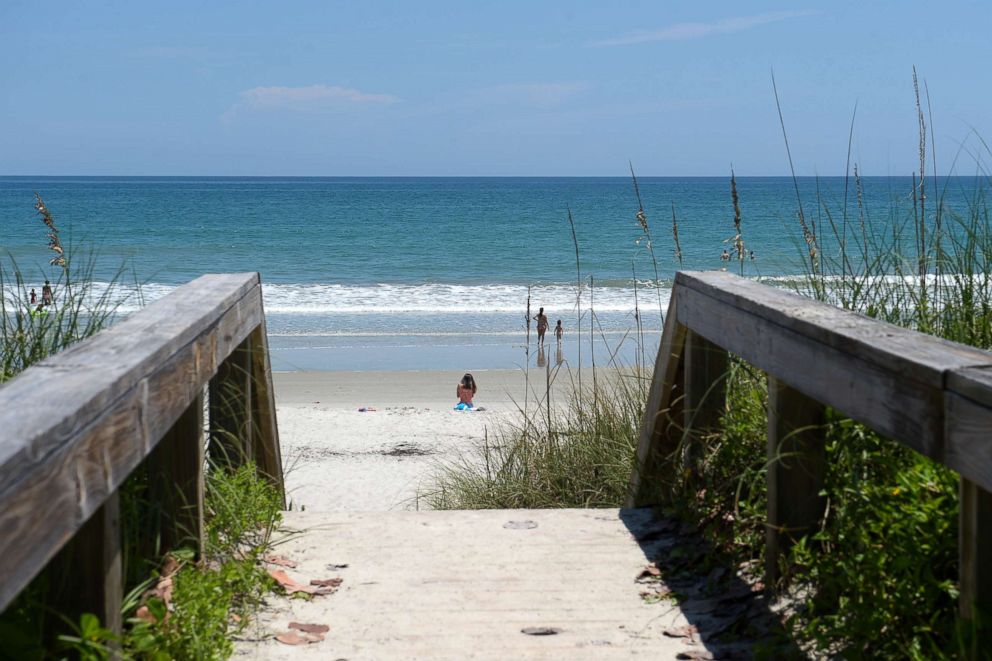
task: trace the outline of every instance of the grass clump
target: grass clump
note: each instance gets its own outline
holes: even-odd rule
[[[136,294],[121,285],[126,268],[122,265],[108,282],[98,286],[93,277],[95,262],[94,254],[70,257],[70,249],[63,244],[52,213],[40,195],[36,194],[36,209],[44,225],[49,248],[55,255],[50,261],[47,269],[38,267],[33,278],[26,279],[23,271],[10,255],[0,263],[0,383],[10,379],[28,367],[78,342],[96,334],[115,320],[119,307]],[[51,284],[52,298],[47,304],[42,291],[35,291],[36,301],[31,303],[31,290],[42,289],[41,281]]]
[[[824,490],[831,506],[818,531],[800,540],[786,560],[786,566],[797,579],[816,588],[794,621],[802,635],[821,649],[841,648],[847,657],[875,657],[929,659],[953,656],[958,644],[955,616],[957,593],[957,477],[951,471],[846,419],[835,419],[829,423],[827,448],[828,466]]]
[[[231,636],[244,629],[257,610],[264,595],[272,588],[272,580],[262,566],[261,558],[271,547],[271,534],[281,520],[281,500],[277,491],[268,481],[258,475],[255,465],[249,462],[234,470],[210,470],[206,480],[206,542],[205,557],[199,562],[192,562],[192,550],[185,550],[171,555],[180,562],[170,574],[173,588],[170,600],[164,599],[160,590],[146,591],[144,597],[130,606],[122,648],[126,656],[137,659],[199,658],[206,659],[227,658],[233,651]]]
[[[634,464],[638,430],[646,393],[643,381],[628,373],[618,372],[611,377],[598,380],[597,393],[575,389],[564,406],[552,410],[550,418],[539,414],[528,416],[522,408],[519,420],[506,422],[496,429],[476,451],[456,463],[442,467],[437,476],[434,489],[420,496],[431,508],[439,509],[553,508],[558,507],[618,507],[623,503]]]

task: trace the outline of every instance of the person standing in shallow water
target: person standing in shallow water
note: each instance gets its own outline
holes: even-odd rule
[[[547,316],[544,313],[544,308],[540,307],[538,314],[534,318],[537,323],[537,331],[539,344],[543,345],[546,332],[549,324]]]
[[[562,322],[559,318],[556,327],[554,331],[558,346],[560,348],[562,341],[563,335],[563,331]]]
[[[53,304],[53,292],[50,284],[48,280],[46,280],[42,289],[42,304],[46,306]]]

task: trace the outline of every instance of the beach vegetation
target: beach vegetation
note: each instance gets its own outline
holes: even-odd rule
[[[36,266],[28,270],[8,253],[0,263],[0,384],[30,366],[98,332],[112,323],[121,307],[133,296],[140,297],[140,288],[124,287],[124,276],[128,273],[126,265],[121,265],[107,282],[97,283],[93,276],[98,255],[84,249],[74,250],[63,242],[53,214],[39,194],[36,198],[35,206],[44,229],[39,228],[39,234],[45,236],[52,256],[47,267]],[[51,288],[51,299],[47,300],[42,280]]]
[[[222,469],[208,471],[205,481],[205,555],[196,562],[193,549],[188,547],[170,552],[151,580],[140,582],[125,606],[126,628],[120,644],[125,656],[136,659],[227,658],[233,651],[232,637],[247,627],[274,582],[263,567],[262,558],[271,549],[273,532],[281,519],[281,499],[273,486],[259,475],[254,464],[249,462],[233,470]],[[171,592],[160,589],[164,579],[171,588]]]
[[[630,478],[644,398],[643,380],[627,370],[598,379],[595,397],[590,388],[580,391],[576,383],[565,403],[552,407],[549,415],[542,393],[535,412],[525,416],[523,408],[515,419],[505,420],[489,431],[476,453],[468,454],[453,463],[441,466],[434,486],[420,494],[420,499],[433,509],[499,509],[567,507],[614,507],[623,502]],[[569,378],[563,371],[555,378]]]

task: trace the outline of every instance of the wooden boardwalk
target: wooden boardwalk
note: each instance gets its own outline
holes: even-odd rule
[[[292,512],[286,515],[287,526],[304,531],[278,547],[277,552],[300,564],[284,571],[301,582],[338,577],[343,579],[338,592],[309,599],[275,597],[237,646],[236,658],[391,659],[674,659],[679,652],[706,650],[705,645],[663,635],[663,630],[689,623],[673,600],[648,601],[640,596],[647,586],[636,581],[649,559],[672,543],[677,535],[659,535],[649,509],[572,510],[508,510],[419,512],[332,513]],[[328,625],[324,641],[303,646],[287,646],[271,638],[295,622]],[[554,635],[528,635],[525,629],[557,629]]]

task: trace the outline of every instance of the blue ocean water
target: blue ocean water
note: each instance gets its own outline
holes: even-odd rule
[[[720,256],[734,234],[729,178],[641,178],[638,182],[662,287],[653,289],[654,265],[636,215],[639,204],[630,178],[292,178],[0,177],[0,248],[10,254],[29,283],[53,276],[43,226],[33,208],[35,191],[44,197],[67,241],[79,255],[96,251],[94,276],[107,281],[123,263],[150,301],[205,272],[259,271],[263,279],[270,337],[277,369],[405,369],[509,367],[521,363],[528,285],[533,309],[543,306],[566,326],[565,360],[574,360],[576,326],[593,324],[604,345],[631,343],[626,333],[634,328],[635,278],[642,323],[655,343],[671,277],[679,264],[673,251],[672,214],[674,205],[685,269],[727,268]],[[746,275],[783,276],[800,273],[803,235],[797,219],[797,195],[792,178],[738,178],[744,242],[755,258],[742,264]],[[818,225],[822,238],[843,221],[845,201],[849,226],[862,222],[852,180],[829,177],[797,181],[807,220]],[[867,223],[880,232],[911,219],[912,181],[909,177],[864,178],[862,205]],[[943,191],[946,208],[965,213],[976,195],[976,182],[968,177],[930,181],[933,191]],[[575,249],[568,215],[572,211],[584,292],[577,306]],[[590,290],[594,300],[595,320],[588,315]],[[824,237],[824,252],[838,248]]]

